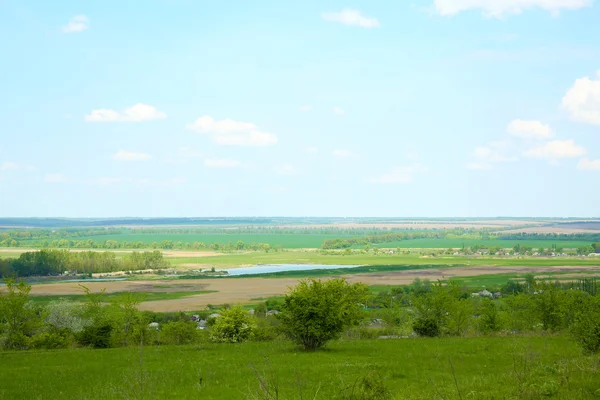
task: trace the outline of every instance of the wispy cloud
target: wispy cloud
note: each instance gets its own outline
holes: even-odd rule
[[[327,21],[336,22],[341,23],[345,25],[366,28],[376,28],[382,26],[377,18],[371,17],[366,16],[359,11],[354,9],[347,8],[337,12],[326,12],[322,14],[322,18]]]
[[[49,173],[51,174],[46,174],[44,178],[44,182],[49,183],[64,183],[68,181],[69,179],[64,174],[58,173]]]
[[[571,158],[580,157],[586,154],[587,150],[583,147],[575,144],[574,140],[554,140],[532,148],[523,153],[525,157],[555,160],[566,158]]]
[[[131,107],[127,108],[121,112],[111,109],[98,109],[92,110],[90,114],[86,115],[84,119],[88,122],[140,122],[164,119],[167,118],[167,114],[158,110],[156,107],[140,103],[138,103]]]
[[[81,32],[89,28],[89,19],[84,15],[76,15],[69,20],[68,24],[62,27],[62,31],[65,33],[72,33]]]
[[[517,119],[510,122],[506,130],[513,136],[518,137],[524,139],[548,139],[552,137],[553,133],[549,126],[539,121],[533,120],[525,120]]]
[[[26,171],[34,171],[35,169],[34,167],[30,165],[22,164],[10,161],[5,161],[0,164],[0,171],[15,171],[19,170]]]
[[[600,171],[600,159],[594,160],[590,160],[586,158],[584,158],[579,161],[577,168],[581,170],[585,170]]]
[[[473,160],[465,164],[465,168],[473,170],[492,170],[494,164],[499,163],[517,161],[517,157],[511,156],[507,156],[506,153],[509,147],[509,143],[502,141],[494,141],[485,146],[479,146],[474,149],[471,156]]]
[[[500,18],[509,14],[519,14],[529,9],[540,8],[550,12],[555,15],[562,10],[574,10],[583,8],[592,5],[592,0],[434,0],[433,6],[439,14],[449,16],[465,11],[474,10],[481,10],[486,17]]]
[[[310,105],[304,105],[300,107],[299,110],[303,112],[307,112],[312,110],[312,106]]]
[[[337,115],[340,116],[345,115],[346,113],[346,111],[340,107],[336,106],[332,108],[332,112]]]
[[[193,123],[186,126],[190,130],[195,131],[209,136],[213,142],[220,145],[231,146],[253,146],[255,147],[275,145],[278,141],[277,136],[260,130],[254,123],[246,122],[241,122],[230,119],[216,120],[210,116],[204,116],[199,118]]]

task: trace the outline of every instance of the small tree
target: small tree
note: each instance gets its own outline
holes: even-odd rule
[[[212,341],[226,343],[236,343],[243,342],[249,339],[254,325],[253,318],[240,306],[235,306],[221,312],[221,316],[216,319],[210,331],[210,338]]]
[[[335,279],[324,281],[311,279],[302,281],[286,295],[282,311],[278,316],[281,322],[281,329],[287,337],[307,350],[316,350],[325,345],[328,341],[338,338],[344,330],[359,323],[362,317],[363,308],[368,296],[368,288],[362,283],[350,284],[344,279]]]
[[[574,319],[571,328],[571,333],[573,337],[586,353],[596,353],[600,351],[600,298],[597,296],[585,296],[576,300],[572,306],[574,313]]]
[[[162,328],[160,334],[160,342],[166,344],[178,345],[195,343],[198,338],[197,326],[195,322],[179,320],[181,321],[167,322]]]
[[[5,338],[4,347],[11,349],[27,349],[29,338],[41,327],[43,320],[37,309],[30,303],[29,296],[31,286],[22,281],[18,283],[11,279],[7,279],[6,282],[7,293],[0,292],[0,334],[3,330],[5,334]]]

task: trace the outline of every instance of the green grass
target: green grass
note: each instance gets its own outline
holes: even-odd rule
[[[143,301],[173,300],[196,295],[212,293],[218,292],[213,290],[204,290],[204,291],[170,292],[135,292],[142,296]],[[72,301],[85,301],[86,297],[85,295],[75,295],[72,294],[68,295],[43,295],[37,296],[33,295],[29,298],[36,304],[43,305],[49,304],[47,303],[58,300],[62,298]],[[108,293],[103,296],[103,301],[107,302],[127,292],[116,292],[114,293]]]
[[[248,343],[239,345],[215,344],[192,346],[144,348],[143,352],[136,348],[97,350],[79,349],[48,351],[0,352],[0,399],[109,399],[132,398],[173,399],[247,399],[249,392],[256,390],[259,385],[251,366],[261,373],[272,371],[280,387],[280,400],[298,399],[300,383],[305,398],[322,400],[338,399],[341,389],[370,374],[380,375],[396,399],[539,399],[543,398],[566,399],[597,399],[600,392],[600,363],[598,357],[582,357],[574,344],[564,337],[483,337],[477,338],[421,339],[335,342],[327,350],[314,353],[301,352],[286,342],[264,343]]]
[[[340,254],[332,255],[324,255],[317,251],[284,251],[282,252],[249,252],[225,254],[213,257],[177,257],[168,259],[173,265],[186,264],[203,264],[209,266],[221,267],[262,264],[311,264],[334,265],[388,265],[393,264],[428,265],[448,265],[455,264],[476,266],[477,265],[514,266],[559,266],[563,265],[578,266],[600,266],[600,258],[594,258],[587,259],[570,257],[566,258],[498,258],[490,256],[475,257],[455,256],[423,257],[416,255],[383,254],[375,255],[373,253],[345,255]]]

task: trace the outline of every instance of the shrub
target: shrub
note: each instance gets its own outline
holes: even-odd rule
[[[221,312],[221,316],[216,319],[210,331],[210,339],[215,342],[230,343],[237,343],[246,341],[250,338],[254,325],[253,318],[240,306],[235,306]]]
[[[353,385],[342,390],[339,396],[339,400],[391,400],[393,397],[391,392],[385,384],[384,380],[378,373],[371,373],[356,381]]]
[[[111,325],[107,323],[103,323],[85,327],[76,337],[78,343],[84,346],[90,346],[94,348],[107,348],[111,347],[111,336],[113,329]]]
[[[197,330],[197,325],[191,321],[176,321],[174,322],[169,322],[162,327],[160,334],[160,342],[163,344],[172,344],[177,345],[194,343],[198,339]]]
[[[497,332],[500,328],[500,320],[498,314],[498,310],[494,302],[487,298],[481,300],[482,301],[479,312],[479,317],[478,326],[480,331],[484,333],[488,333]]]
[[[436,337],[440,335],[440,327],[437,321],[433,318],[429,318],[419,317],[413,323],[413,329],[416,334],[420,336],[429,337]]]
[[[600,352],[600,298],[590,296],[579,301],[573,306],[575,309],[575,314],[571,329],[571,333],[573,337],[586,353],[595,353]]]
[[[282,312],[278,316],[281,322],[281,327],[286,336],[307,350],[315,350],[322,347],[330,340],[336,339],[347,329],[358,324],[362,318],[364,304],[368,296],[368,288],[361,283],[349,284],[343,279],[333,279],[324,282],[319,280],[303,280],[285,297]]]
[[[54,349],[67,348],[71,343],[71,332],[66,329],[51,329],[51,330],[41,333],[32,337],[29,344],[31,348],[38,349]]]

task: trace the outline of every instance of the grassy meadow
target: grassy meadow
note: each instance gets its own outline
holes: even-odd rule
[[[325,351],[313,353],[300,351],[288,343],[203,344],[199,346],[169,346],[96,350],[82,349],[46,351],[0,352],[0,398],[11,399],[228,399],[274,398],[279,399],[350,399],[349,390],[367,376],[381,381],[396,399],[597,399],[600,394],[600,359],[596,356],[583,356],[572,342],[561,336],[541,337],[494,337],[343,341],[331,343]],[[258,375],[279,389],[278,397],[257,396],[259,386]]]

